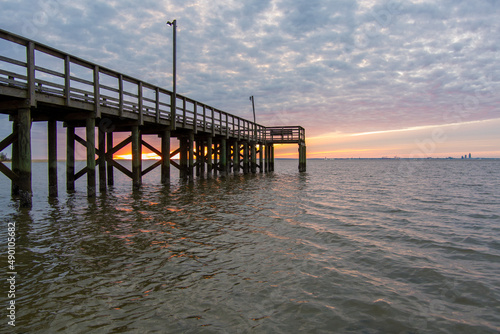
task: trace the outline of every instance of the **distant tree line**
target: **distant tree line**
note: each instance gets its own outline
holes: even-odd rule
[[[9,160],[9,159],[5,153],[0,153],[0,161],[5,161]]]

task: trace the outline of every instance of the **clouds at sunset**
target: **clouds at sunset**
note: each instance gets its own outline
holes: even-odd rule
[[[247,96],[255,95],[258,122],[264,125],[302,125],[310,138],[336,133],[342,135],[357,133],[393,130],[500,119],[500,75],[498,42],[500,34],[500,1],[347,1],[292,0],[210,1],[66,1],[0,0],[0,27],[156,85],[171,89],[172,54],[172,30],[164,23],[177,18],[178,32],[178,92],[231,113],[251,119],[253,114]],[[314,140],[309,143],[310,151],[335,151],[344,144],[332,140],[314,148]],[[361,142],[367,136],[362,136],[353,150],[371,146],[370,140]],[[488,139],[498,142],[499,135],[492,133]],[[391,142],[385,142],[379,147],[391,147]],[[474,135],[487,136],[481,130]],[[406,135],[416,135],[413,130]]]

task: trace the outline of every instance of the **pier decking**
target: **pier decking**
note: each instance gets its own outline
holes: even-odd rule
[[[0,49],[0,113],[9,115],[13,125],[12,133],[0,142],[0,151],[12,146],[12,169],[0,162],[0,171],[12,181],[12,194],[20,196],[22,205],[31,206],[32,189],[31,160],[31,122],[47,122],[49,178],[49,196],[57,196],[57,121],[63,121],[67,131],[66,142],[66,182],[68,190],[75,190],[75,180],[87,175],[87,196],[95,196],[98,170],[99,189],[105,192],[107,185],[113,185],[114,168],[131,177],[134,187],[140,187],[142,176],[156,168],[161,167],[161,183],[169,183],[171,165],[178,169],[182,179],[201,175],[214,176],[241,172],[245,173],[270,172],[274,171],[274,144],[299,144],[299,171],[306,171],[305,129],[299,126],[266,127],[181,95],[98,65],[0,29],[0,42],[8,43],[9,47]],[[113,154],[128,145],[132,146],[132,171],[126,168],[113,158]],[[86,168],[75,171],[75,142],[86,146],[87,158]],[[143,146],[162,157],[159,161],[143,171],[141,162]],[[143,140],[142,135],[158,135],[161,139],[161,148],[157,148]],[[119,143],[114,143],[113,133],[130,131],[130,136]],[[179,148],[171,153],[170,138],[179,139]],[[76,135],[75,128],[85,128],[86,139]],[[171,159],[178,154],[178,162]]]

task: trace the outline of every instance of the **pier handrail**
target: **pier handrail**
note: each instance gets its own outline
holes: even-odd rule
[[[65,107],[92,106],[97,118],[110,109],[120,117],[136,119],[142,124],[145,118],[152,119],[157,123],[175,122],[185,128],[189,127],[195,131],[202,131],[228,137],[236,137],[250,141],[261,142],[266,141],[266,127],[176,93],[176,120],[171,119],[173,93],[168,90],[99,65],[48,46],[0,29],[0,40],[6,41],[16,55],[20,52],[25,55],[24,60],[7,55],[8,48],[0,47],[0,87],[7,87],[26,91],[25,96],[15,96],[27,98],[31,106],[37,106],[37,93],[58,99]],[[25,50],[16,50],[15,45],[23,46]]]

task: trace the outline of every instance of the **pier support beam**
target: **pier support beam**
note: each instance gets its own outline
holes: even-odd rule
[[[211,136],[210,135],[207,139],[207,176],[210,177],[211,177],[213,168],[212,158],[213,152],[212,145],[213,145]]]
[[[265,156],[264,169],[266,173],[270,172],[270,144],[265,144],[264,146]]]
[[[227,172],[227,142],[225,138],[222,138],[220,144],[219,159],[220,157],[220,166],[221,176],[225,176]]]
[[[274,161],[275,158],[274,153],[274,146],[272,143],[270,146],[270,170],[273,171],[275,170]]]
[[[19,176],[19,141],[18,139],[19,135],[17,135],[16,140],[11,144],[12,152],[12,164],[11,169],[14,174]],[[19,194],[19,186],[18,182],[14,181],[12,181],[11,192],[12,196],[18,196]],[[19,123],[16,118],[13,123],[13,133],[17,132],[19,128]]]
[[[138,125],[132,126],[132,172],[133,188],[139,188],[142,183],[142,143],[140,130]]]
[[[48,169],[49,197],[57,197],[58,195],[57,165],[57,122],[54,120],[49,120],[48,123]]]
[[[255,174],[257,169],[257,165],[256,150],[256,144],[257,143],[254,142],[250,143],[250,154],[251,166],[250,164],[251,173]]]
[[[18,175],[19,177],[18,182],[19,186],[20,204],[21,207],[32,207],[32,171],[31,148],[31,126],[32,122],[31,117],[31,110],[28,108],[18,110],[18,148],[19,160],[18,165],[19,171]]]
[[[243,145],[243,172],[244,174],[248,174],[249,172],[249,146],[248,142],[244,141],[242,147]]]
[[[233,148],[233,158],[232,156],[233,162],[233,172],[234,174],[238,174],[239,173],[240,165],[240,152],[239,145],[238,141],[234,141],[232,146]]]
[[[213,174],[215,178],[218,175],[219,163],[220,146],[218,142],[215,142],[213,145],[213,164],[214,168],[213,169]]]
[[[188,147],[189,157],[188,174],[189,178],[193,178],[194,174],[194,143],[195,145],[194,137],[194,133],[192,130],[189,134]]]
[[[161,150],[162,154],[161,175],[161,183],[164,184],[168,184],[170,180],[170,143],[171,133],[169,129],[165,129],[167,130],[164,130],[161,136]]]
[[[187,178],[188,174],[188,139],[185,137],[181,137],[180,139],[179,137],[180,153],[179,151],[180,157],[180,162],[179,160],[180,166],[179,176],[182,180],[183,179]]]
[[[263,151],[264,153],[263,145],[261,142],[259,145],[259,172],[262,173],[263,173],[264,169],[263,162]]]
[[[306,147],[304,143],[300,143],[302,144],[299,144],[299,172],[306,172]]]
[[[196,152],[195,153],[195,158],[196,162],[195,163],[196,175],[197,177],[201,176],[203,172],[204,160],[204,140],[201,138],[197,138],[195,141]]]
[[[98,142],[99,154],[98,158],[99,164],[99,187],[100,191],[106,191],[107,186],[106,177],[106,154],[105,156],[106,150],[106,133],[103,127],[99,127],[98,134]]]
[[[66,162],[66,185],[67,191],[75,191],[75,127],[67,125],[67,134],[66,139],[67,139]]]
[[[107,165],[107,184],[111,187],[114,183],[114,179],[113,164],[108,162]],[[107,148],[106,152],[111,152],[113,149],[113,133],[114,132],[111,131],[107,132],[107,143],[106,141]],[[113,161],[113,154],[108,158]]]
[[[87,163],[87,193],[88,197],[95,197],[96,193],[96,179],[95,166],[96,168],[95,156],[96,152],[95,147],[95,118],[86,118],[86,129]]]

